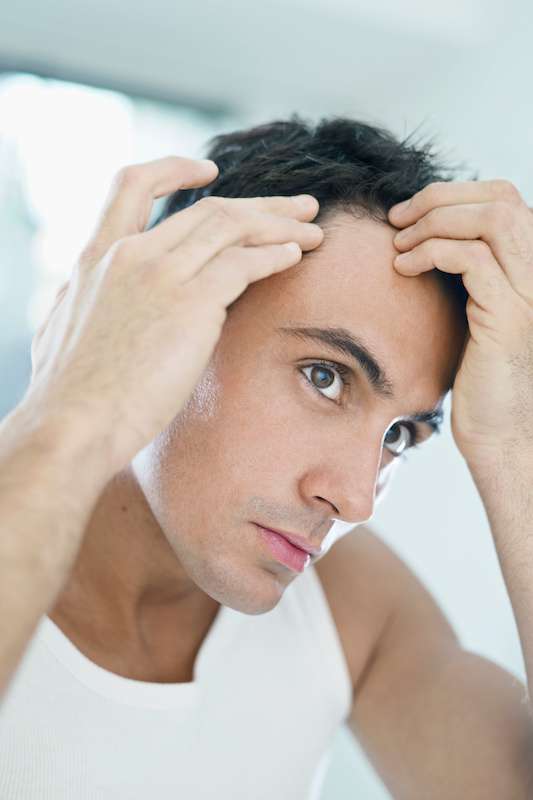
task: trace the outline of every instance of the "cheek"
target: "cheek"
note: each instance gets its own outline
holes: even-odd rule
[[[218,409],[221,393],[221,384],[217,376],[217,371],[212,361],[204,371],[189,400],[181,412],[176,419],[176,422],[185,425],[187,421],[196,418],[208,420],[215,417]]]
[[[215,422],[217,438],[224,442],[224,447],[246,460],[248,466],[257,466],[269,462],[276,462],[279,468],[296,457],[307,441],[311,440],[310,431],[306,430],[306,420],[296,392],[301,391],[290,369],[280,369],[278,366],[254,371],[246,377],[240,375],[232,381],[229,376],[224,378],[220,413]]]

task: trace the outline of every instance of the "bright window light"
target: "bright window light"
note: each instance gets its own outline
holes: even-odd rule
[[[45,316],[59,285],[67,278],[80,251],[90,235],[114,174],[122,165],[173,154],[199,156],[206,140],[228,124],[228,120],[212,120],[188,109],[177,109],[157,103],[135,100],[119,93],[25,75],[13,75],[0,81],[0,143],[3,148],[5,166],[9,161],[23,190],[27,209],[35,225],[32,246],[37,275],[26,309],[26,323],[32,333]],[[29,270],[29,265],[20,263],[20,270]],[[17,280],[11,272],[8,281]],[[3,203],[12,203],[12,196]]]

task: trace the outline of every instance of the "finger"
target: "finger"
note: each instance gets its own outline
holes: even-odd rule
[[[394,237],[394,243],[399,251],[411,250],[423,241],[430,238],[471,239],[481,239],[489,245],[497,262],[506,274],[515,291],[527,298],[533,297],[533,228],[529,211],[525,208],[513,208],[507,203],[496,202],[489,203],[442,207],[430,211],[412,226],[401,231]]]
[[[513,205],[522,204],[523,200],[518,190],[511,182],[500,179],[485,181],[466,181],[434,182],[429,184],[411,198],[392,207],[389,212],[389,219],[396,227],[404,227],[412,224],[436,207],[453,205],[470,204],[498,201],[507,202]]]
[[[511,286],[503,271],[494,256],[491,249],[485,242],[469,240],[463,241],[433,238],[425,241],[406,253],[401,254],[394,259],[395,269],[402,275],[413,276],[436,269],[446,273],[462,275],[464,285],[470,296],[479,306],[487,310],[498,306],[505,292],[511,291]]]
[[[246,213],[253,212],[277,215],[303,221],[310,221],[317,215],[319,207],[317,200],[308,194],[292,197],[279,196],[248,198],[227,198],[212,196],[203,198],[187,208],[175,213],[154,228],[142,234],[142,248],[149,258],[157,257],[175,248],[196,228],[211,216],[215,216],[221,226],[224,225],[227,217],[237,221],[241,220]]]
[[[282,245],[293,241],[303,250],[310,250],[316,247],[322,242],[324,234],[318,225],[261,213],[249,213],[238,219],[221,219],[216,216],[211,216],[197,226],[187,238],[164,258],[165,263],[173,264],[173,268],[179,272],[180,278],[184,283],[206,267],[209,262],[228,248],[241,247],[254,247],[266,245]]]
[[[301,249],[297,243],[291,242],[280,245],[267,245],[259,247],[244,247],[229,248],[215,258],[189,282],[188,286],[193,287],[202,297],[214,299],[227,307],[239,297],[251,283],[268,277],[284,270],[300,262],[302,255]]]
[[[140,164],[131,165],[120,170],[114,180],[95,232],[89,245],[93,259],[98,260],[118,239],[143,231],[148,221],[154,199],[184,188],[191,188],[203,186],[214,180],[219,172],[215,163],[209,160],[197,160],[171,156]]]
[[[57,308],[61,303],[70,285],[70,281],[68,279],[60,286],[55,295],[52,305],[49,309],[44,318],[36,329],[34,335],[35,340],[39,339],[49,323]]]

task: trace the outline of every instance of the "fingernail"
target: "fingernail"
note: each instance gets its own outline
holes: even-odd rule
[[[396,256],[394,260],[395,264],[400,266],[408,262],[410,258],[410,251]]]
[[[315,197],[307,194],[303,194],[301,195],[293,196],[293,200],[301,206],[301,207],[308,208],[312,206],[315,207],[318,203]]]
[[[400,244],[408,239],[409,235],[410,228],[406,228],[398,232],[394,237],[394,241],[396,244]]]
[[[317,224],[311,222],[309,223],[304,223],[308,233],[313,235],[313,238],[322,241],[324,237],[324,232],[322,228]]]
[[[394,211],[394,213],[401,213],[407,209],[411,202],[411,198],[407,200],[403,201],[393,206],[390,210],[391,212]]]
[[[301,255],[301,248],[299,244],[295,242],[290,242],[285,244],[285,247],[291,254],[296,255]]]

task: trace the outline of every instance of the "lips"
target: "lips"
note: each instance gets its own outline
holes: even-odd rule
[[[264,526],[257,523],[252,523],[256,526],[265,530],[270,531],[281,536],[289,542],[289,543],[312,556],[316,556],[320,555],[321,549],[313,546],[308,540],[301,536],[278,529]]]

